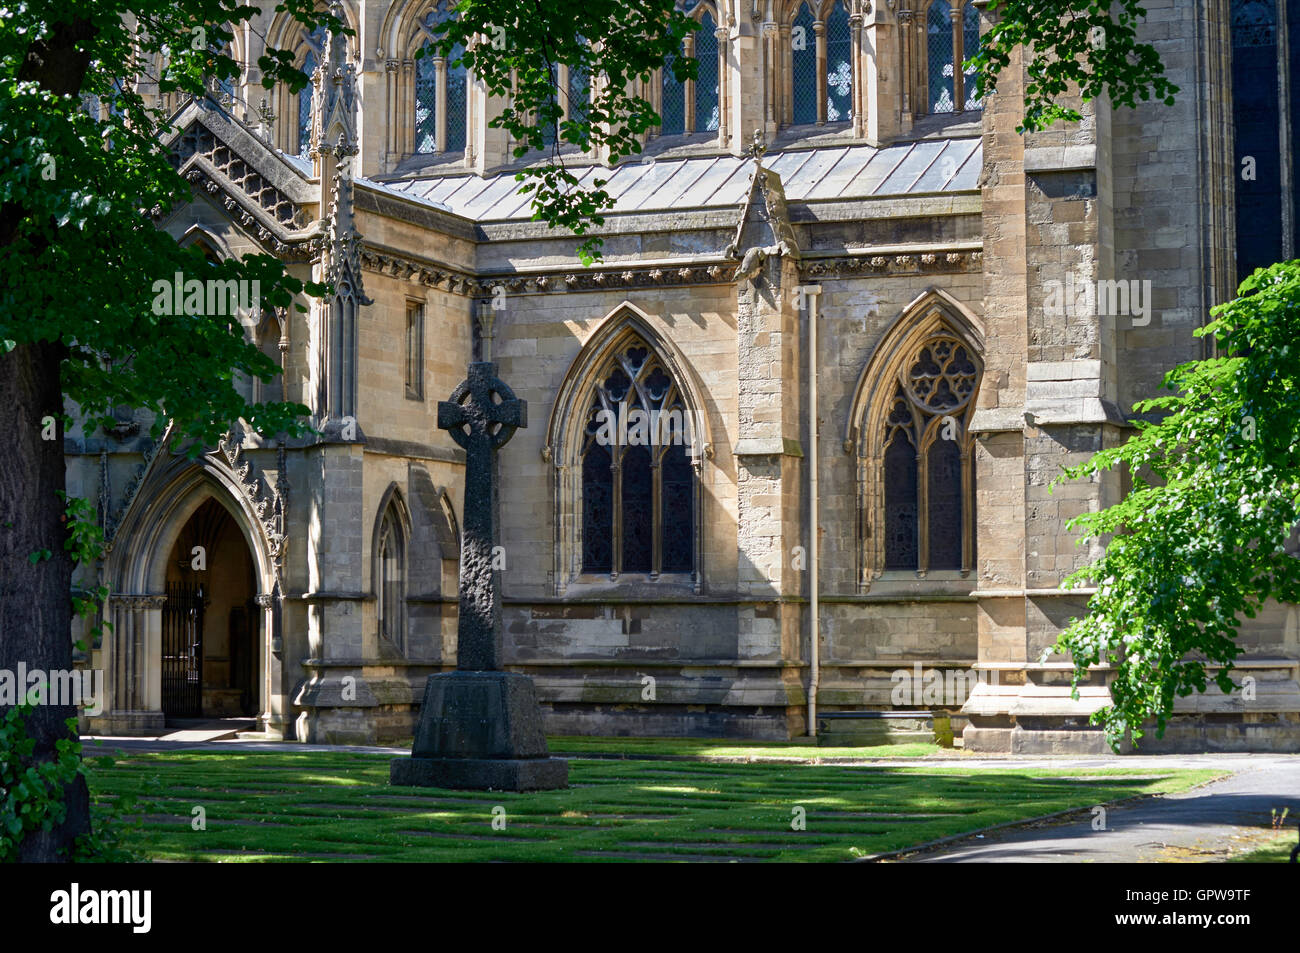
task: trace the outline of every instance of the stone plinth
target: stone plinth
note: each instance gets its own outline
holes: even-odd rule
[[[567,787],[567,761],[549,756],[532,680],[525,675],[495,671],[460,671],[428,677],[411,758],[392,761],[390,777],[391,784],[459,789],[526,791]]]

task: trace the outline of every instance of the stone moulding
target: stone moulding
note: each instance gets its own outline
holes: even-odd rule
[[[492,295],[498,286],[508,295],[564,294],[573,292],[734,284],[735,263],[722,258],[708,258],[696,261],[628,265],[575,272],[565,266],[543,272],[477,275],[446,265],[382,248],[362,245],[361,260],[365,270],[459,294],[478,297]],[[803,260],[801,270],[803,277],[829,280],[868,277],[980,273],[982,266],[982,251],[967,249],[918,253],[850,253]]]

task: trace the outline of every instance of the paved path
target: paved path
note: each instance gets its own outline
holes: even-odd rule
[[[1229,777],[1182,794],[1150,798],[1106,808],[1105,830],[1094,830],[1091,813],[1080,820],[1053,822],[991,834],[906,858],[918,862],[1188,862],[1219,861],[1266,844],[1277,836],[1271,828],[1270,811],[1290,806],[1287,827],[1293,832],[1300,817],[1300,756],[1246,755],[1204,755],[1109,759],[1052,759],[1051,766],[1072,768],[1163,765],[1169,767],[1225,768],[1235,772]]]

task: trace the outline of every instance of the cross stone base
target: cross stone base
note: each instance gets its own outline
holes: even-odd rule
[[[523,791],[567,788],[568,761],[549,756],[532,679],[524,675],[497,671],[461,671],[428,677],[411,757],[392,760],[389,782],[395,785],[422,786],[458,789]]]

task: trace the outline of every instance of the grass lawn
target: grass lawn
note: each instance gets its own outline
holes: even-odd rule
[[[1229,862],[1236,863],[1261,863],[1288,862],[1291,851],[1297,846],[1297,835],[1295,831],[1291,831],[1279,836],[1273,843],[1253,851],[1230,858]]]
[[[369,753],[189,752],[132,753],[105,767],[89,760],[92,793],[104,800],[135,794],[141,826],[126,837],[126,844],[151,859],[227,861],[286,860],[388,861],[743,860],[837,861],[904,847],[997,824],[1137,795],[1184,791],[1221,773],[1207,770],[1141,773],[1129,768],[1081,771],[1001,768],[993,770],[928,765],[860,767],[638,760],[573,760],[569,790],[526,794],[486,793],[390,787],[388,757]],[[192,830],[193,808],[204,807],[207,830]],[[806,830],[791,829],[796,807],[806,812]],[[504,809],[505,829],[493,829],[494,808]],[[724,749],[755,753],[768,748],[728,747]]]

